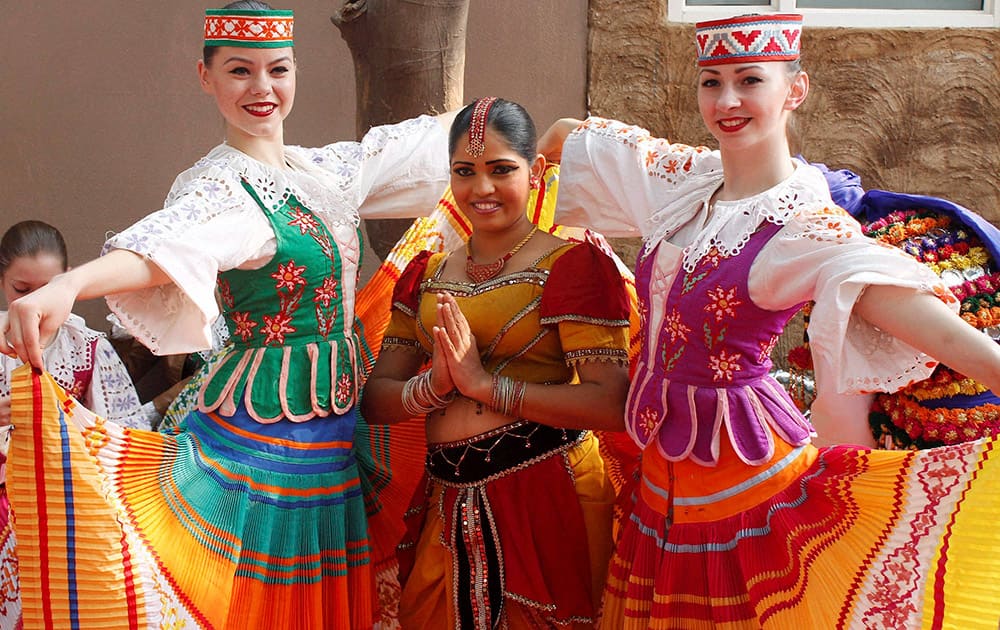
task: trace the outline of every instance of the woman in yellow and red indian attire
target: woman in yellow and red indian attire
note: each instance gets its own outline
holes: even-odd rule
[[[390,423],[417,416],[425,417],[428,446],[425,478],[408,515],[408,535],[401,546],[402,592],[399,617],[404,628],[590,628],[595,621],[610,551],[614,493],[591,429],[621,430],[627,382],[629,303],[616,263],[593,244],[569,242],[538,230],[527,217],[526,203],[546,164],[537,152],[534,124],[522,107],[509,101],[485,97],[464,108],[455,119],[450,133],[451,187],[457,204],[473,226],[467,246],[451,252],[418,255],[403,273],[393,295],[392,315],[376,365],[365,387],[363,410],[368,421]]]

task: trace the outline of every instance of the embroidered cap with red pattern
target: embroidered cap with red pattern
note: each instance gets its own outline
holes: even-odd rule
[[[229,46],[261,48],[293,47],[293,10],[235,10],[219,9],[206,11],[204,30],[204,46]]]
[[[743,15],[725,19],[700,22],[696,24],[696,38],[699,66],[769,61],[791,61],[799,58],[802,26],[802,16],[797,14],[771,14],[767,15]]]

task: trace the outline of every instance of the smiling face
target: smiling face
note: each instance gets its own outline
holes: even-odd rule
[[[292,109],[296,84],[293,48],[245,48],[224,46],[218,48],[208,65],[199,60],[198,69],[202,89],[213,96],[227,126],[226,142],[240,149],[259,141],[271,141],[283,143],[283,122]]]
[[[808,91],[808,76],[803,72],[790,73],[785,62],[766,62],[762,63],[720,65],[701,68],[699,72],[698,99],[699,109],[706,127],[718,141],[721,150],[764,148],[779,143],[787,147],[787,121],[789,113],[800,105]]]
[[[4,295],[8,305],[15,300],[45,285],[56,275],[66,270],[59,255],[47,252],[41,252],[32,256],[21,256],[12,259],[0,277]]]
[[[511,148],[506,139],[489,126],[484,134],[485,150],[481,156],[473,157],[468,154],[468,134],[464,134],[456,144],[451,164],[451,188],[457,204],[471,222],[475,232],[487,232],[502,233],[510,229],[522,230],[527,224],[526,206],[530,191],[530,176],[540,176],[544,166],[544,159],[539,156],[531,163]]]

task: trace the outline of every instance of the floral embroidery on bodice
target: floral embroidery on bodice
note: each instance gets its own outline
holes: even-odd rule
[[[714,249],[702,257],[690,272],[681,267],[682,252],[666,242],[640,255],[636,276],[641,304],[641,349],[627,405],[627,430],[644,447],[654,440],[665,457],[673,462],[687,457],[706,466],[717,463],[723,424],[738,456],[751,466],[769,460],[775,450],[769,425],[779,437],[796,446],[809,441],[812,430],[780,385],[768,375],[771,368],[770,352],[797,307],[781,311],[768,311],[755,306],[748,293],[748,273],[758,252],[781,226],[765,222],[739,252],[726,257]]]
[[[359,342],[352,321],[346,321],[342,301],[341,277],[343,266],[338,248],[327,228],[292,194],[277,211],[264,211],[275,233],[277,251],[272,260],[258,270],[233,269],[220,274],[218,282],[219,297],[231,336],[226,356],[212,372],[202,390],[199,407],[204,411],[219,410],[224,416],[233,413],[242,398],[250,415],[260,422],[274,422],[284,417],[296,422],[348,411],[357,398]],[[245,184],[248,193],[257,198],[250,186]]]

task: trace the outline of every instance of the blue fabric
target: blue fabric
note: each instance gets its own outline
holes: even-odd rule
[[[881,190],[871,190],[864,194],[857,214],[851,213],[864,223],[872,222],[896,210],[915,209],[926,209],[949,215],[959,221],[974,232],[982,241],[994,260],[1000,260],[1000,230],[988,222],[976,213],[950,201],[934,197],[899,193]]]
[[[851,215],[856,217],[861,207],[862,199],[865,192],[861,184],[861,177],[847,169],[831,170],[823,163],[809,163],[821,171],[827,180],[833,201],[842,208],[848,211]],[[801,155],[799,159],[805,160]]]

